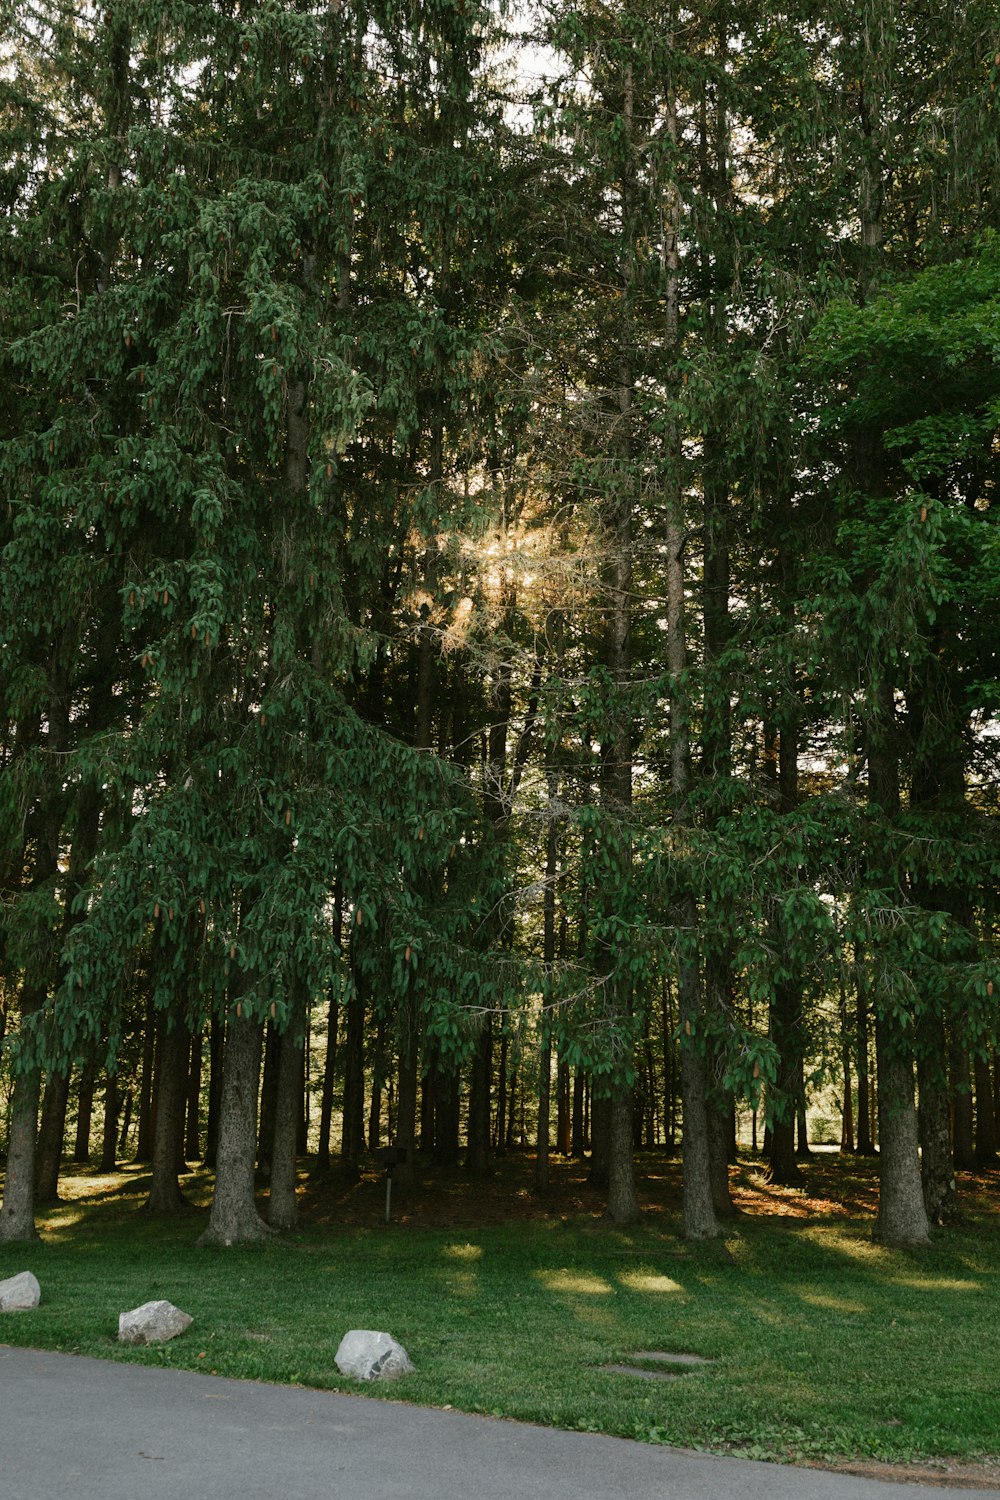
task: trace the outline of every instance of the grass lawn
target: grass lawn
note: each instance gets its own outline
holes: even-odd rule
[[[79,1170],[62,1179],[66,1201],[45,1216],[40,1246],[0,1245],[0,1279],[31,1268],[43,1286],[39,1310],[0,1317],[0,1341],[135,1362],[355,1392],[333,1364],[339,1339],[351,1326],[388,1330],[406,1346],[418,1370],[401,1384],[362,1388],[375,1399],[399,1399],[653,1441],[786,1460],[970,1460],[1000,1454],[1000,1232],[994,1210],[999,1174],[965,1181],[968,1222],[936,1234],[933,1248],[917,1254],[877,1249],[870,1240],[873,1167],[828,1156],[808,1165],[805,1190],[769,1189],[750,1160],[734,1171],[737,1200],[747,1209],[720,1243],[690,1249],[679,1238],[679,1166],[654,1157],[641,1160],[643,1221],[628,1231],[607,1225],[577,1163],[555,1164],[553,1196],[543,1206],[529,1194],[530,1160],[509,1157],[486,1191],[453,1174],[395,1201],[392,1226],[379,1224],[383,1187],[374,1173],[356,1186],[304,1187],[302,1232],[283,1241],[219,1252],[195,1249],[211,1181],[193,1173],[186,1188],[200,1208],[175,1218],[150,1219],[139,1211],[148,1177],[135,1167],[107,1179]],[[159,1349],[127,1350],[116,1345],[118,1312],[160,1296],[175,1302],[196,1319],[188,1334]],[[648,1350],[697,1353],[713,1361],[667,1381],[602,1370]]]

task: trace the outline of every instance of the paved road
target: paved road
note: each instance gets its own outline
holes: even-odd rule
[[[605,1437],[565,1432],[400,1404],[0,1346],[0,1495],[5,1500],[280,1500],[467,1500],[762,1500],[918,1500],[916,1487],[733,1459],[717,1459]],[[928,1500],[969,1495],[969,1491],[935,1487],[925,1492]]]

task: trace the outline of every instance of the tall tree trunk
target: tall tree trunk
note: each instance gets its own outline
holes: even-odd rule
[[[41,1205],[50,1205],[58,1202],[58,1181],[62,1160],[70,1081],[68,1071],[54,1070],[47,1074],[43,1098],[41,1124],[36,1149],[36,1202]]]
[[[0,1206],[0,1242],[32,1241],[38,1238],[35,1222],[36,1143],[41,1075],[37,1068],[18,1070],[16,1054],[3,1200]],[[39,817],[40,824],[31,887],[38,891],[57,875],[62,811],[54,801]],[[59,673],[55,675],[50,716],[49,747],[57,751],[64,747],[68,730],[68,692]],[[48,982],[39,982],[23,986],[20,997],[22,1023],[42,1009],[48,996]]]
[[[118,1143],[118,1156],[125,1155],[129,1139],[134,1101],[134,1094],[131,1087],[126,1094],[122,1110],[121,1125]]]
[[[316,1166],[319,1171],[326,1171],[330,1165],[331,1130],[333,1110],[334,1088],[336,1072],[339,1016],[339,1006],[335,991],[331,990],[328,1013],[326,1047],[321,1098],[320,1123]]]
[[[950,1029],[949,1044],[950,1095],[953,1118],[954,1165],[960,1170],[973,1170],[975,1164],[973,1109],[973,1098],[970,1083],[970,1065],[968,1053],[958,1033],[958,1023],[954,1023]]]
[[[189,1053],[189,1032],[178,1022],[173,1024],[169,1010],[162,1010],[158,1017],[158,1075],[156,1081],[156,1118],[153,1147],[152,1178],[150,1193],[144,1208],[151,1213],[174,1213],[187,1206],[178,1179],[178,1168],[181,1155]]]
[[[561,1155],[568,1157],[573,1154],[572,1084],[569,1064],[560,1056],[557,1065],[557,1119],[556,1148]]]
[[[853,1111],[850,1036],[846,987],[841,979],[839,1007],[841,1035],[841,1067],[843,1082],[843,1098],[841,1140],[840,1147],[842,1153],[853,1153],[855,1149]]]
[[[187,1082],[186,1113],[186,1123],[184,1139],[184,1157],[187,1162],[198,1162],[201,1156],[200,1137],[200,1120],[201,1086],[203,1055],[203,1031],[198,1025],[192,1033]]]
[[[387,1070],[386,1059],[386,1030],[385,1017],[379,1014],[372,1057],[372,1081],[368,1115],[367,1138],[368,1149],[371,1153],[378,1149],[381,1139],[382,1099]]]
[[[254,1171],[257,1107],[263,1039],[262,1022],[242,1013],[242,1005],[237,1005],[235,1012],[229,1015],[225,1048],[216,1175],[209,1225],[198,1241],[202,1246],[225,1246],[266,1237],[272,1232],[256,1212]]]
[[[394,1182],[402,1188],[412,1185],[417,1179],[416,1153],[420,1031],[418,1010],[413,996],[408,994],[400,1005],[398,1047],[399,1060],[397,1113],[395,1135],[395,1143],[407,1156],[393,1171]]]
[[[359,986],[361,980],[353,964],[354,984],[347,1005],[341,1152],[341,1168],[346,1175],[355,1180],[359,1175],[359,1162],[364,1143],[364,1045],[365,997]]]
[[[951,1223],[960,1217],[958,1205],[951,1142],[950,1114],[946,1068],[947,1049],[943,1017],[929,1011],[918,1019],[917,1073],[919,1090],[918,1130],[919,1134],[921,1175],[925,1207],[930,1221],[937,1224]]]
[[[482,1029],[477,1039],[471,1067],[465,1168],[474,1178],[486,1178],[492,1171],[490,1144],[491,1102],[493,1067],[493,1019],[490,1013],[483,1018]]]
[[[913,1091],[913,1062],[907,1039],[891,1011],[876,1015],[876,1056],[879,1086],[879,1162],[880,1190],[878,1214],[873,1234],[875,1239],[891,1246],[917,1246],[929,1243],[929,1229],[921,1182]]]
[[[453,1067],[444,1068],[439,1058],[434,1063],[435,1069],[434,1092],[435,1096],[434,1141],[434,1159],[440,1166],[453,1167],[458,1163],[460,1153],[460,1081],[458,1073]]]
[[[156,1019],[151,996],[146,997],[143,1036],[143,1047],[140,1080],[138,1116],[138,1129],[135,1156],[137,1162],[151,1162],[153,1151],[153,1086],[156,1038]]]
[[[591,1157],[588,1178],[590,1185],[602,1191],[607,1191],[609,1185],[611,1172],[610,1161],[611,1099],[600,1092],[592,1097],[590,1135]]]
[[[73,1157],[74,1162],[84,1164],[90,1161],[90,1140],[92,1123],[96,1068],[92,1060],[84,1066],[81,1074],[78,1091],[78,1108]]]
[[[297,1180],[297,1134],[304,1041],[302,1030],[305,1014],[293,1013],[289,1017],[280,1042],[268,1208],[268,1223],[278,1230],[293,1230],[298,1223]]]
[[[280,1038],[273,1020],[266,1022],[263,1052],[262,1077],[260,1093],[257,1150],[257,1171],[264,1181],[269,1181],[271,1166],[271,1151],[273,1146],[280,1050]]]
[[[211,1014],[209,1025],[209,1079],[205,1153],[202,1164],[213,1169],[217,1159],[221,1106],[225,1032],[225,1016]]]
[[[872,1135],[870,1106],[869,1045],[869,1017],[866,975],[860,945],[855,946],[857,1067],[858,1079],[858,1115],[856,1151],[858,1155],[874,1156],[874,1146]]]
[[[16,1074],[11,1109],[3,1198],[0,1208],[0,1241],[32,1241],[38,1238],[34,1217],[35,1203],[35,1154],[40,1084],[40,1074],[35,1071]]]
[[[993,1105],[993,1091],[989,1055],[978,1051],[973,1055],[973,1073],[975,1085],[975,1160],[979,1168],[996,1166],[997,1152],[997,1136]]]
[[[117,1142],[120,1093],[116,1075],[108,1073],[104,1093],[104,1117],[102,1135],[102,1150],[100,1164],[100,1170],[104,1173],[113,1173],[117,1165]]]

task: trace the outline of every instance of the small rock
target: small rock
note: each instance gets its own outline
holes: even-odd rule
[[[28,1310],[38,1307],[40,1300],[40,1286],[34,1275],[27,1271],[0,1282],[0,1312]]]
[[[404,1348],[387,1333],[367,1330],[350,1330],[342,1340],[334,1360],[341,1373],[363,1382],[398,1378],[413,1371],[414,1367]]]
[[[168,1341],[184,1332],[192,1323],[192,1318],[166,1300],[156,1300],[121,1314],[119,1320],[119,1342],[132,1345],[146,1345]]]

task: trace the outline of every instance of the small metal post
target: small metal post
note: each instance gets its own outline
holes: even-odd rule
[[[391,1186],[392,1182],[392,1171],[391,1168],[387,1171],[386,1182],[385,1221],[386,1225],[390,1223]]]

